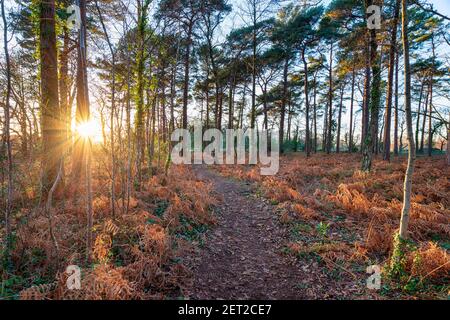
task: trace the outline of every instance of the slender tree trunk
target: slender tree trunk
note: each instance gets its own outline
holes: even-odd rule
[[[63,128],[60,121],[61,114],[60,113],[58,83],[58,71],[56,41],[55,22],[55,0],[49,0],[44,2],[40,2],[40,52],[41,74],[41,121],[43,150],[42,163],[43,169],[42,184],[44,196],[48,193],[57,176],[59,160],[62,152],[61,131]]]
[[[190,55],[192,43],[192,36],[193,22],[190,22],[188,27],[187,40],[186,52],[184,60],[185,69],[184,78],[183,101],[183,114],[182,125],[183,129],[187,129],[188,127],[188,117],[187,112],[188,102],[189,86],[190,64],[190,59],[191,59]]]
[[[398,143],[398,139],[399,117],[398,103],[399,85],[398,79],[399,69],[399,51],[397,45],[396,48],[396,53],[395,74],[395,93],[394,106],[395,108],[394,113],[395,111],[394,118],[394,156],[398,156],[399,152]]]
[[[263,128],[266,130],[268,130],[268,111],[267,92],[267,82],[264,83],[263,92],[263,114],[264,112]]]
[[[420,151],[422,154],[424,150],[425,129],[426,125],[426,121],[429,105],[429,100],[431,88],[430,83],[428,85],[427,95],[426,96],[425,107],[423,115],[421,134]]]
[[[210,112],[209,93],[209,66],[207,66],[206,76],[205,83],[205,87],[206,105],[206,128],[210,128]]]
[[[256,115],[256,64],[257,42],[256,28],[257,18],[256,5],[254,2],[253,7],[253,21],[252,44],[252,98],[251,113],[251,117],[250,128],[254,128],[255,127]]]
[[[327,141],[328,133],[327,135],[328,127],[328,105],[326,105],[324,109],[324,113],[323,130],[322,147],[322,151],[325,152],[326,152],[327,146]]]
[[[371,63],[370,58],[370,36],[368,35],[366,40],[365,53],[365,75],[363,105],[362,127],[361,144],[361,152],[363,152],[363,147],[365,143],[368,133],[369,125],[369,112],[370,94],[371,78],[370,67]]]
[[[420,92],[418,107],[417,112],[416,126],[415,137],[415,141],[419,141],[419,130],[420,122],[421,106],[423,97],[423,93],[425,84],[425,82],[426,81],[422,80]],[[416,152],[420,151],[418,149],[419,145],[417,142],[416,147]]]
[[[116,83],[115,74],[115,66],[116,64],[115,53],[107,31],[99,5],[97,0],[96,0],[95,4],[106,40],[109,48],[112,59],[111,76],[111,101],[110,122],[110,126],[111,160],[111,168],[110,203],[111,211],[113,219],[115,219],[115,186],[116,170],[115,147],[114,122],[115,102]]]
[[[317,153],[317,148],[318,144],[317,137],[317,105],[316,101],[317,93],[317,72],[314,77],[314,86],[313,105],[313,113],[314,120],[313,118],[314,124],[313,122],[314,130],[314,153]]]
[[[283,89],[282,102],[280,114],[279,137],[280,152],[281,154],[284,152],[284,148],[283,144],[284,140],[284,130],[285,114],[287,99],[288,76],[288,74],[289,58],[285,58],[284,68],[283,75]]]
[[[334,43],[332,42],[330,47],[329,76],[329,84],[328,105],[328,120],[327,141],[327,154],[331,154],[332,142],[332,128],[333,106],[333,55]]]
[[[289,142],[291,139],[291,130],[292,112],[292,107],[290,94],[289,92],[288,105],[288,125],[286,134],[286,138]]]
[[[136,76],[136,89],[135,102],[136,106],[135,127],[135,140],[137,152],[136,163],[137,176],[136,183],[139,190],[142,180],[142,164],[144,160],[145,146],[144,119],[145,115],[144,106],[144,89],[145,85],[144,81],[145,63],[146,57],[145,42],[147,23],[148,7],[151,0],[146,0],[143,4],[141,0],[137,0],[137,12],[138,16],[137,29],[137,49],[135,70]]]
[[[78,34],[79,42],[77,48],[77,64],[76,87],[76,99],[77,103],[75,120],[77,127],[84,123],[88,122],[90,115],[89,100],[87,78],[87,63],[86,22],[86,0],[80,0],[79,5],[80,3],[81,26]],[[73,184],[78,184],[80,178],[83,177],[78,173],[85,171],[84,166],[86,163],[86,154],[87,150],[86,141],[78,132],[75,132],[75,139],[72,163],[72,172],[71,172]]]
[[[23,98],[18,104],[19,113],[17,119],[19,123],[21,135],[21,151],[24,157],[27,157],[29,152],[28,151],[28,140],[27,119],[27,113],[26,109],[25,98]]]
[[[131,153],[132,149],[131,136],[132,135],[131,130],[131,102],[130,104],[131,96],[131,69],[130,52],[131,51],[127,50],[127,81],[126,104],[126,120],[127,142],[127,158],[126,181],[126,196],[125,198],[126,202],[126,206],[123,206],[123,214],[127,214],[129,212],[130,198],[131,198],[132,184],[131,178],[132,172],[132,157]]]
[[[68,142],[70,138],[71,122],[71,111],[69,103],[69,63],[69,43],[70,39],[69,35],[69,31],[67,27],[63,25],[63,42],[62,49],[60,55],[59,87],[60,99],[60,107],[62,115],[62,120],[64,124],[65,134],[64,139]],[[65,143],[66,147],[63,153],[68,149],[69,143]],[[63,174],[64,172],[64,166],[63,168]]]
[[[433,74],[435,66],[435,56],[436,58],[435,49],[434,34],[431,35],[432,42],[433,68],[430,77],[430,94],[429,113],[428,126],[429,130],[428,141],[428,156],[430,157],[432,156],[433,144],[433,133],[432,124],[433,102]]]
[[[308,64],[306,60],[305,53],[306,47],[303,47],[302,52],[302,58],[304,69],[304,78],[305,76],[304,83],[305,104],[306,110],[306,125],[305,130],[306,128],[305,143],[305,147],[306,157],[310,157],[311,148],[310,143],[310,132],[309,123],[310,113],[309,92],[309,85],[308,76],[309,78],[308,69]]]
[[[450,167],[450,111],[449,114],[449,121],[447,125],[447,165],[449,165]]]
[[[219,93],[219,101],[218,108],[219,106],[218,114],[217,127],[220,131],[222,129],[222,125],[223,111],[223,96],[224,96],[223,92],[223,88],[220,88]]]
[[[175,62],[172,67],[171,87],[170,100],[170,132],[172,133],[175,129],[175,118],[174,114],[175,104],[175,99],[176,91],[175,93],[176,71],[176,62]],[[206,105],[207,111],[207,127],[209,124],[209,120],[208,115],[209,117],[208,100],[207,102],[207,107]]]
[[[362,166],[362,171],[370,171],[372,167],[372,160],[377,138],[378,126],[379,108],[381,96],[381,71],[379,61],[378,46],[376,36],[376,30],[372,29],[370,32],[370,59],[372,70],[373,79],[371,87],[370,100],[370,129],[365,140],[364,146]],[[369,6],[374,2],[370,0],[366,0],[366,4]]]
[[[92,145],[92,141],[89,139],[86,144],[87,146],[85,172],[86,178],[85,176],[86,186],[86,202],[87,224],[86,251],[86,255],[87,255],[86,259],[89,264],[92,256],[93,234],[92,235],[93,227],[93,218],[92,195],[91,172]]]
[[[342,118],[343,100],[345,88],[345,82],[342,84],[340,96],[340,100],[338,116],[337,133],[336,149],[336,153],[340,153],[340,149],[341,131],[341,122]]]
[[[232,76],[230,80],[229,94],[228,113],[228,129],[233,129],[234,109],[234,101],[233,97],[234,87],[234,76]]]
[[[415,156],[415,145],[413,131],[411,105],[411,72],[409,56],[408,22],[408,14],[407,10],[408,2],[407,0],[402,0],[402,33],[404,54],[405,82],[405,106],[407,127],[408,143],[408,163],[405,177],[404,190],[404,198],[402,211],[401,215],[399,235],[401,238],[406,239],[410,214],[412,190],[412,181],[414,169]]]
[[[4,218],[5,230],[5,248],[6,250],[5,255],[7,264],[6,269],[8,270],[11,268],[10,251],[12,247],[11,226],[12,199],[13,195],[13,168],[12,149],[10,135],[10,99],[12,90],[11,81],[11,67],[8,44],[8,24],[7,24],[4,0],[1,0],[1,10],[3,25],[3,34],[4,50],[6,66],[6,79],[7,83],[6,88],[6,95],[4,111],[4,123],[5,139],[7,158],[7,186],[6,205]]]
[[[395,57],[396,46],[397,38],[397,29],[399,16],[400,6],[400,0],[396,0],[395,3],[394,16],[392,28],[389,58],[388,84],[387,91],[387,96],[385,117],[384,134],[384,160],[390,161],[391,147],[391,128],[392,106],[393,93],[394,79]]]
[[[162,136],[162,140],[164,143],[168,141],[167,132],[167,127],[166,108],[166,96],[165,92],[166,90],[166,86],[164,78],[161,82],[161,101],[160,106],[161,112],[161,124]]]
[[[351,96],[350,115],[349,134],[349,153],[353,153],[353,122],[354,104],[355,84],[356,73],[355,68],[355,63],[354,61],[352,72],[352,83]]]

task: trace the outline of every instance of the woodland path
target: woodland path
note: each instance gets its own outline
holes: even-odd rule
[[[189,299],[311,299],[323,296],[323,288],[320,284],[322,279],[317,278],[314,266],[282,254],[283,241],[286,237],[286,231],[278,221],[277,215],[272,206],[254,194],[250,185],[223,177],[203,165],[193,167],[199,180],[208,181],[212,183],[214,191],[222,201],[215,207],[215,215],[217,219],[217,226],[211,228],[206,234],[205,244],[195,249],[185,260],[193,273],[193,278],[189,286],[184,291],[184,296]]]

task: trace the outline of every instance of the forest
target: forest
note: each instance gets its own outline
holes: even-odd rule
[[[441,0],[1,0],[0,103],[0,300],[404,300],[446,300],[450,293],[450,2]],[[232,143],[206,134],[211,131],[225,134],[231,130],[254,130],[259,143],[264,131],[274,140],[267,151],[279,161],[279,170],[270,176],[262,174],[265,162],[227,164],[218,160],[218,150]],[[185,164],[174,161],[177,129],[191,134],[199,128],[199,135],[215,142],[214,163]],[[250,156],[251,139],[244,138],[244,159]],[[181,140],[191,148],[191,138]],[[209,148],[200,144],[200,153]]]

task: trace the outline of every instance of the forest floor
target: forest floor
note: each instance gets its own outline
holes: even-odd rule
[[[125,174],[117,184],[117,208],[115,217],[110,213],[109,176],[102,149],[97,151],[93,167],[93,199],[94,225],[92,230],[93,244],[88,255],[86,243],[86,206],[82,205],[85,191],[75,186],[54,200],[52,224],[47,211],[38,206],[38,175],[24,174],[39,172],[28,168],[28,161],[17,162],[24,175],[20,181],[21,191],[16,193],[13,220],[14,239],[9,268],[0,267],[0,299],[122,299],[433,299],[447,299],[450,292],[450,169],[442,157],[420,157],[416,163],[408,246],[401,264],[399,279],[391,280],[385,276],[392,252],[393,235],[397,234],[403,197],[402,188],[406,164],[406,157],[396,157],[389,163],[375,158],[372,173],[360,172],[360,154],[316,155],[309,158],[297,153],[280,157],[280,171],[274,176],[261,176],[259,166],[240,165],[214,166],[171,166],[167,177],[162,170],[143,182],[141,191],[132,193],[128,204],[120,191],[126,180]],[[368,290],[366,268],[374,265],[381,266],[381,290]],[[79,266],[82,273],[80,290],[71,290],[67,285],[69,264]],[[57,247],[50,234],[50,225],[54,231]],[[0,234],[1,244],[5,234]]]
[[[268,201],[257,195],[256,185],[224,177],[203,165],[194,167],[198,179],[212,184],[213,191],[221,201],[215,208],[218,225],[207,233],[205,244],[195,248],[186,256],[185,261],[193,270],[193,278],[183,294],[190,299],[330,299],[375,298],[375,294],[367,289],[365,279],[369,276],[362,272],[357,275],[338,272],[340,277],[325,271],[315,259],[300,259],[283,253],[289,236],[289,230],[279,222],[279,217],[281,212]]]
[[[218,223],[206,231],[199,246],[186,253],[183,261],[193,273],[190,284],[182,290],[182,296],[192,299],[445,299],[450,291],[449,263],[449,171],[442,158],[419,158],[416,169],[409,244],[399,280],[392,281],[386,276],[392,248],[393,238],[397,231],[401,208],[403,179],[406,165],[404,158],[394,158],[391,163],[375,160],[372,172],[368,174],[359,171],[359,155],[336,155],[331,159],[321,154],[309,159],[300,154],[292,154],[281,158],[280,171],[276,176],[262,177],[257,166],[197,166],[193,168],[199,181],[212,186],[212,191],[219,200],[213,213]],[[381,289],[368,290],[366,268],[375,265],[380,266],[382,272]]]

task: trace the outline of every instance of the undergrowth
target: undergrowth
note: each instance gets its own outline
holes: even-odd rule
[[[167,177],[162,173],[158,173],[143,184],[141,191],[132,193],[129,203],[129,212],[125,210],[127,204],[120,200],[120,186],[115,187],[117,191],[116,216],[112,217],[109,200],[107,176],[99,164],[93,174],[93,204],[94,218],[92,255],[89,262],[86,261],[86,216],[83,190],[75,189],[55,200],[53,228],[60,250],[56,252],[49,233],[49,224],[47,215],[36,207],[28,205],[37,201],[38,193],[32,192],[16,196],[25,200],[23,206],[15,208],[13,224],[15,238],[10,256],[12,268],[6,268],[4,260],[0,275],[0,299],[159,299],[182,296],[182,288],[190,273],[178,258],[184,250],[200,239],[203,232],[215,222],[210,210],[215,201],[210,192],[211,186],[198,180],[188,167],[172,166]],[[81,290],[69,290],[66,283],[69,276],[65,271],[68,265],[77,265],[82,269]]]
[[[337,268],[348,271],[346,275],[355,274],[361,279],[366,279],[365,267],[376,263],[383,267],[383,289],[373,295],[407,298],[447,298],[450,288],[450,264],[448,255],[450,235],[450,170],[443,157],[421,158],[417,160],[413,181],[413,198],[408,241],[399,245],[398,237],[393,241],[399,225],[403,194],[402,190],[406,164],[406,158],[394,158],[390,164],[379,159],[374,160],[372,173],[360,172],[360,155],[341,154],[330,156],[317,153],[309,158],[298,154],[289,154],[280,158],[280,170],[278,175],[263,177],[258,166],[215,166],[222,175],[255,183],[259,194],[281,210],[280,221],[288,226],[292,232],[285,251],[298,257],[315,259],[319,256],[328,273]]]

